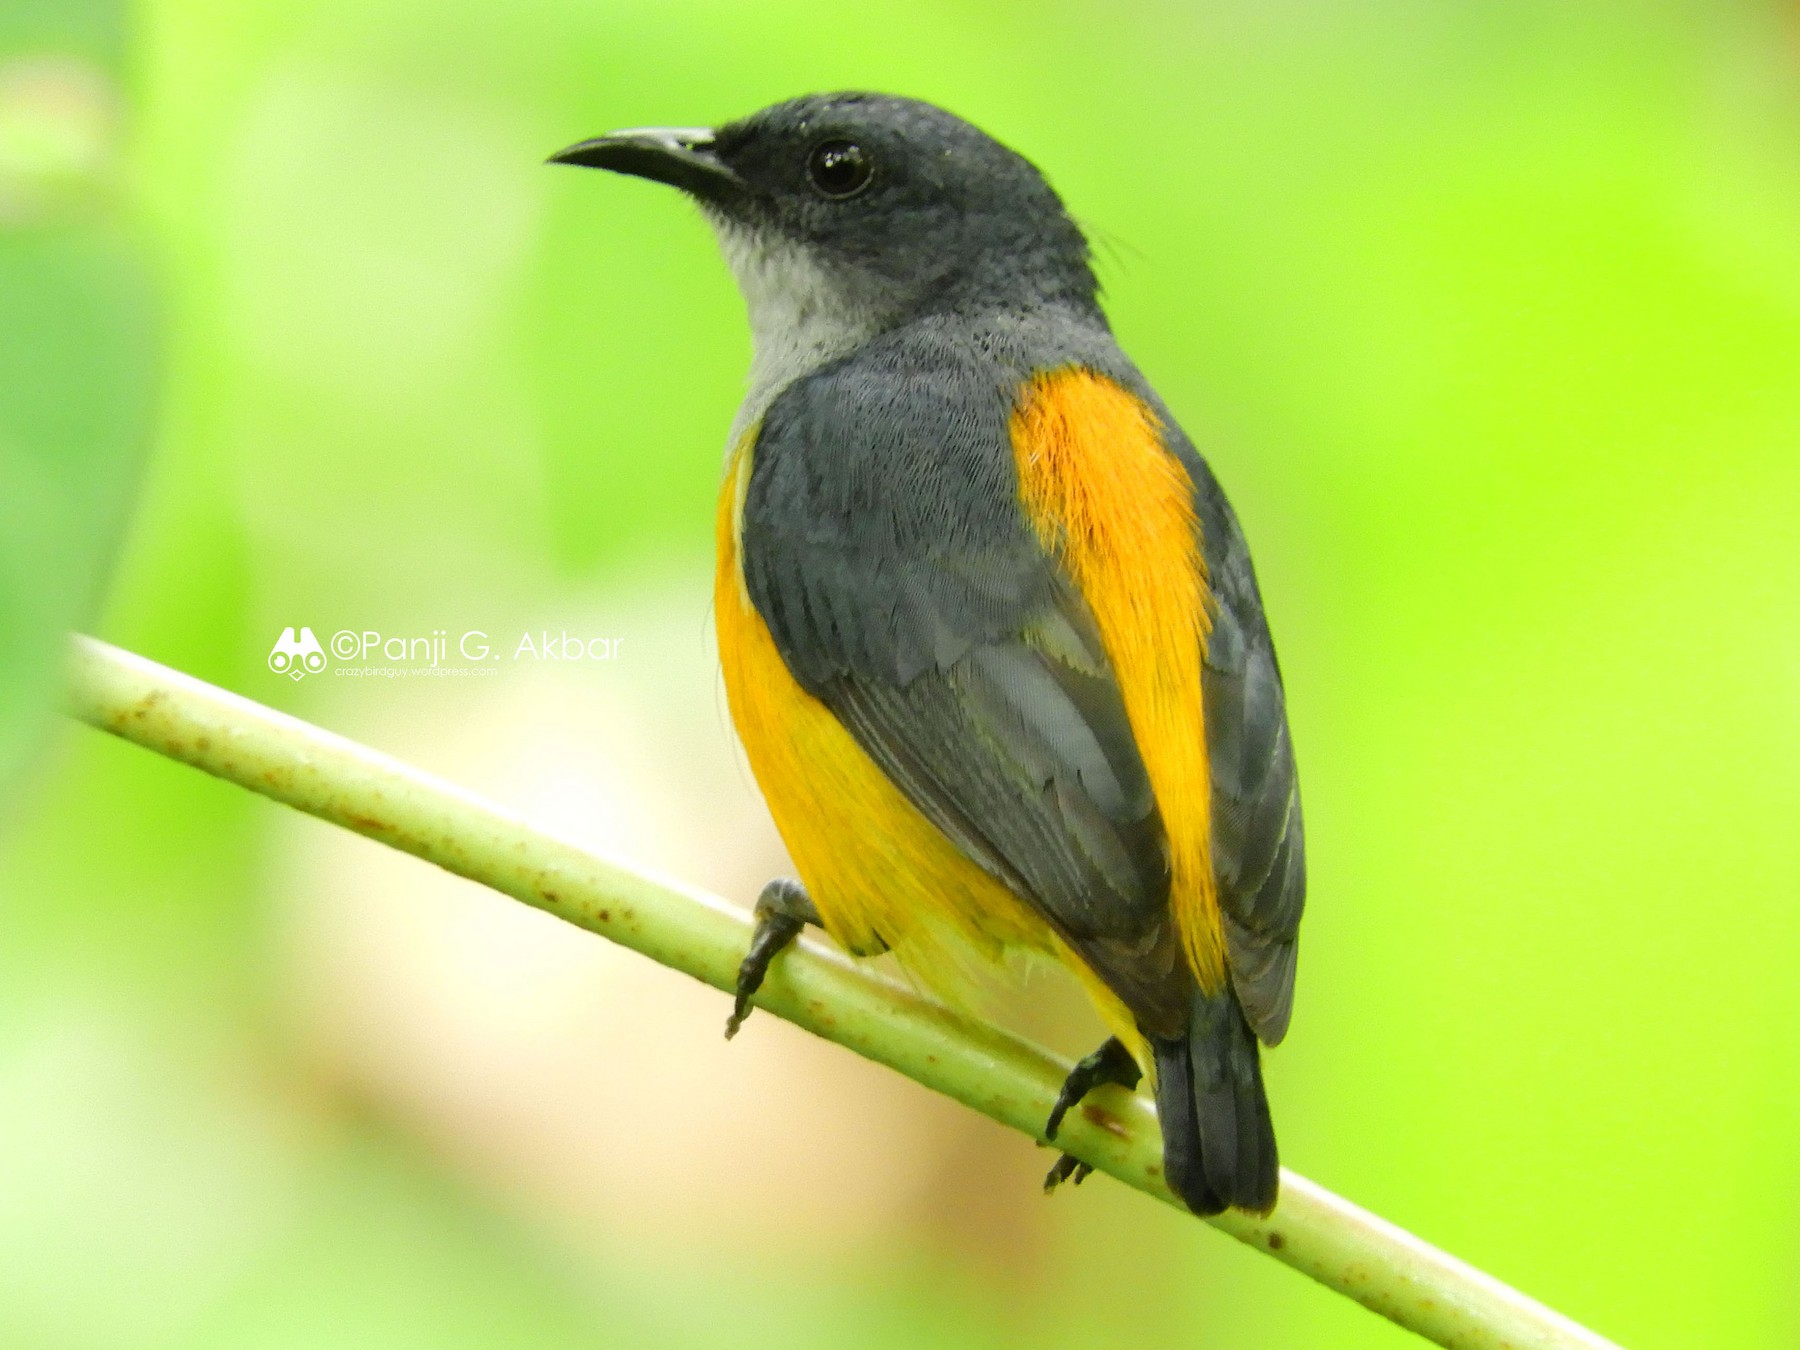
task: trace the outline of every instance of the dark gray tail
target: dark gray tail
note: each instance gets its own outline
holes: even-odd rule
[[[1157,1070],[1156,1101],[1164,1139],[1164,1172],[1170,1188],[1197,1214],[1217,1214],[1229,1206],[1264,1213],[1274,1206],[1278,1183],[1277,1149],[1261,1074],[1257,1042],[1228,986],[1212,998],[1196,994],[1185,1037],[1151,1041]]]

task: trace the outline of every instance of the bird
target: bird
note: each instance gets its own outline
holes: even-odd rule
[[[1305,878],[1302,811],[1283,683],[1244,533],[1211,468],[1111,332],[1085,236],[1039,168],[969,122],[929,102],[865,91],[794,97],[718,127],[638,127],[583,140],[550,159],[673,185],[699,206],[743,295],[753,344],[746,393],[730,429],[716,516],[715,622],[728,707],[753,773],[798,873],[763,888],[726,1035],[743,1021],[773,959],[810,924],[855,957],[890,952],[926,986],[947,990],[978,964],[1036,952],[1073,969],[1112,1035],[1070,1072],[1043,1132],[1052,1143],[1067,1112],[1101,1084],[1153,1085],[1167,1187],[1195,1214],[1273,1209],[1280,1173],[1259,1048],[1282,1041],[1290,1021]],[[1064,1153],[1045,1188],[1092,1169]]]

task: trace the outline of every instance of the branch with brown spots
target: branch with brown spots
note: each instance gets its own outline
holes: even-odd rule
[[[731,991],[752,931],[748,912],[717,897],[588,853],[464,790],[334,734],[95,640],[77,637],[73,646],[68,703],[73,715],[99,729],[425,860],[601,935],[723,991]],[[1439,1345],[1474,1350],[1618,1350],[1611,1343],[1487,1275],[1285,1169],[1278,1208],[1267,1219],[1230,1212],[1207,1222]],[[955,1014],[816,940],[804,939],[774,964],[756,1006],[887,1066],[1037,1140],[1070,1065],[996,1027]],[[1148,1100],[1106,1087],[1066,1119],[1056,1144],[1097,1169],[1163,1202],[1177,1204],[1162,1182],[1160,1137]]]

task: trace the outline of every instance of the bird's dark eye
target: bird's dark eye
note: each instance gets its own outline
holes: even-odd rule
[[[824,196],[834,199],[844,199],[855,195],[868,185],[873,171],[872,160],[862,147],[848,140],[836,139],[822,142],[812,150],[808,160],[808,174],[815,188]]]

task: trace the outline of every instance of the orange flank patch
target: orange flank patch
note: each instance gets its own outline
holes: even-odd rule
[[[743,497],[750,471],[752,434],[732,456],[718,506],[715,620],[729,706],[753,772],[795,865],[832,939],[852,953],[869,954],[887,944],[922,983],[959,1002],[968,992],[968,953],[992,959],[1007,945],[1052,950],[1052,939],[1044,923],[1005,887],[965,856],[903,796],[825,706],[796,684],[743,584],[738,543]]]
[[[1157,417],[1143,402],[1105,377],[1071,367],[1038,375],[1012,418],[1011,431],[1024,508],[1045,547],[1055,553],[1089,606],[1117,680],[1136,742],[1162,815],[1170,846],[1171,905],[1191,967],[1203,988],[1215,991],[1224,978],[1224,950],[1210,849],[1210,774],[1205,741],[1202,668],[1207,631],[1206,578],[1189,476],[1163,443]]]

